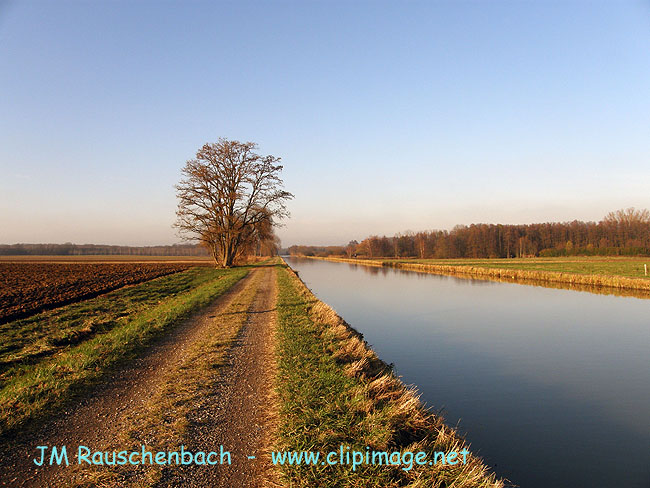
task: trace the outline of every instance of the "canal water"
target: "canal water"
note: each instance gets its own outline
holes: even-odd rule
[[[416,385],[426,405],[442,412],[448,424],[457,427],[471,444],[471,449],[488,463],[496,473],[523,488],[650,488],[650,300],[534,286],[493,282],[334,262],[289,257],[285,260],[320,299],[326,302],[360,332],[384,361],[393,364],[405,383]]]

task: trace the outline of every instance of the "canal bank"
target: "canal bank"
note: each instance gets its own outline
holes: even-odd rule
[[[636,296],[640,298],[650,298],[650,279],[638,278],[623,276],[596,274],[582,274],[566,272],[477,266],[456,264],[448,265],[391,260],[330,257],[300,256],[310,259],[316,259],[337,262],[344,262],[367,266],[395,268],[424,273],[464,277],[503,282],[525,284],[538,286],[559,287],[581,291],[588,291],[593,293],[612,294],[626,296]]]
[[[324,456],[321,464],[281,465],[285,483],[290,486],[372,486],[483,487],[497,488],[505,486],[478,457],[469,453],[468,445],[456,431],[444,423],[442,417],[425,408],[419,400],[415,390],[406,386],[363,340],[363,336],[351,327],[325,303],[317,299],[290,268],[283,268],[278,275],[278,391],[280,402],[280,438],[277,450],[297,452],[317,452]]]
[[[647,487],[648,478],[650,430],[646,415],[650,412],[650,371],[647,366],[647,346],[650,336],[647,325],[648,301],[618,296],[579,293],[569,290],[431,274],[380,266],[364,266],[310,259],[286,258],[310,289],[359,331],[383,360],[392,364],[404,383],[417,385],[423,403],[444,414],[445,420],[471,443],[471,449],[500,475],[518,485],[533,488],[553,486]]]

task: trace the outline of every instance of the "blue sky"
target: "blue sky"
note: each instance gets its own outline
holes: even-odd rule
[[[262,153],[283,157],[285,187],[295,194],[290,218],[279,232],[284,244],[338,244],[376,234],[392,234],[405,230],[441,229],[474,222],[526,223],[543,221],[598,220],[609,211],[628,206],[650,208],[650,3],[638,1],[388,2],[292,2],[0,1],[0,242],[86,242],[139,245],[178,242],[172,225],[176,203],[173,185],[179,180],[181,167],[202,144],[222,137],[258,142]]]

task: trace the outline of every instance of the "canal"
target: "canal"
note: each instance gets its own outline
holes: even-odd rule
[[[416,385],[425,404],[439,412],[468,439],[472,449],[499,475],[524,488],[546,488],[550,487],[649,488],[650,480],[650,300],[534,286],[485,281],[334,262],[289,257],[285,260],[318,297],[330,305],[365,338],[383,360],[392,364],[405,383]]]

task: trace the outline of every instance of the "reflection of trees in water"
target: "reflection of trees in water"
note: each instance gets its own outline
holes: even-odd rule
[[[385,276],[391,273],[418,279],[431,279],[432,275],[444,280],[448,280],[462,286],[490,286],[490,282],[500,282],[556,289],[561,289],[605,295],[609,295],[650,299],[650,291],[629,289],[573,283],[557,282],[524,278],[513,278],[505,276],[472,276],[462,273],[439,272],[428,270],[412,270],[395,267],[348,263],[350,269],[361,269],[366,273],[372,275],[381,275]]]
[[[562,289],[585,292],[596,294],[629,297],[633,297],[643,299],[650,299],[650,291],[643,290],[625,289],[579,284],[555,282],[542,281],[530,279],[516,279],[503,278],[497,278],[485,280],[473,279],[473,281],[494,281],[544,287],[547,288]]]
[[[388,275],[392,271],[396,271],[398,270],[393,270],[389,268],[381,266],[361,264],[360,265],[349,263],[349,268],[355,270],[360,269],[364,272],[371,275],[378,275],[380,274],[384,276]]]
[[[541,280],[519,277],[481,275],[481,276],[470,275],[465,272],[439,271],[428,269],[407,269],[361,261],[353,263],[343,259],[301,258],[291,257],[297,259],[303,264],[315,265],[323,261],[334,263],[346,263],[350,270],[361,270],[366,273],[375,276],[379,275],[386,276],[390,274],[396,274],[416,279],[431,279],[433,275],[439,279],[453,281],[454,284],[470,286],[490,286],[490,282],[497,282],[508,283],[585,292],[596,294],[638,298],[643,299],[650,299],[650,290],[641,290],[626,288],[618,288],[611,286],[603,286],[564,282]]]
[[[650,299],[650,291],[581,284],[575,283],[557,282],[524,278],[513,278],[505,276],[470,276],[464,273],[460,273],[456,274],[431,271],[420,271],[399,269],[395,268],[402,274],[407,274],[416,276],[426,278],[426,275],[434,275],[441,278],[452,280],[457,284],[471,286],[489,286],[491,282],[499,282],[525,285],[556,289],[561,289],[591,293],[595,294],[631,297],[642,299]]]

